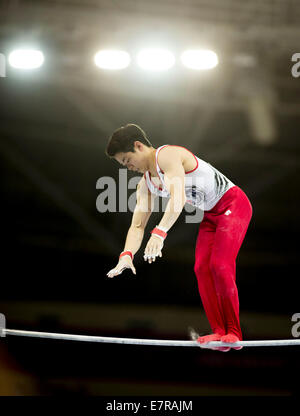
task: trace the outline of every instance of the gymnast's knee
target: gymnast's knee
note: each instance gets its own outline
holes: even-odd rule
[[[203,262],[196,261],[194,265],[194,271],[197,277],[200,278],[201,276],[205,276],[208,272],[209,274],[209,268],[207,264]]]
[[[234,280],[234,265],[232,265],[223,261],[222,262],[218,260],[211,260],[209,267],[211,272],[215,279],[216,283],[222,284],[223,283]]]

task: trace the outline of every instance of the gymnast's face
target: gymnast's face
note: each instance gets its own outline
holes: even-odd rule
[[[144,173],[146,169],[145,168],[146,164],[145,163],[145,155],[144,148],[143,144],[139,142],[135,142],[135,146],[134,147],[135,151],[133,152],[120,152],[115,155],[114,158],[116,160],[123,166],[127,167],[128,170],[135,171],[139,173]]]

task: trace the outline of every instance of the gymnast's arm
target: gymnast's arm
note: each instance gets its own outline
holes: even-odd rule
[[[172,227],[180,215],[186,202],[185,187],[185,172],[180,154],[179,154],[177,149],[171,148],[166,148],[161,151],[159,162],[161,168],[164,172],[164,179],[165,185],[170,195],[170,197],[163,216],[158,226],[161,227],[167,231]]]
[[[149,192],[144,178],[143,176],[137,187],[136,195],[137,197],[137,203],[133,215],[131,224],[129,229],[127,235],[123,252],[130,251],[134,255],[139,249],[142,243],[144,235],[144,231],[154,207],[154,195]],[[136,271],[130,256],[126,255],[119,258],[119,261],[116,267],[107,273],[107,277],[113,277],[122,273],[126,268],[130,268],[135,275]]]
[[[183,164],[182,156],[178,149],[173,147],[166,147],[159,152],[158,158],[159,165],[164,174],[164,179],[165,185],[170,195],[170,197],[163,216],[158,226],[163,228],[167,232],[173,225],[179,217],[186,202],[185,187],[185,172]]]
[[[157,235],[156,229],[162,230],[166,233],[173,225],[179,217],[186,202],[185,187],[185,172],[180,154],[177,149],[167,147],[160,152],[160,160],[159,164],[164,173],[164,179],[165,185],[168,190],[170,197],[163,216],[159,224],[153,231],[152,235],[147,244],[144,255],[144,260],[150,263],[158,256],[162,257],[161,253],[164,237]]]
[[[144,235],[144,231],[153,210],[154,206],[154,195],[149,192],[146,182],[143,176],[137,187],[137,193],[136,191],[137,201],[136,206],[133,215],[131,225],[128,231],[126,240],[124,248],[124,251],[131,251],[133,255],[138,251],[142,243]]]

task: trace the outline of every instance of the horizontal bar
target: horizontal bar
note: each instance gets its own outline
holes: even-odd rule
[[[63,340],[106,343],[141,345],[164,346],[198,347],[204,348],[227,347],[236,347],[240,346],[247,347],[264,347],[287,346],[300,346],[300,339],[269,340],[249,341],[240,341],[235,343],[211,342],[204,345],[199,344],[197,341],[167,340],[147,339],[123,338],[109,337],[93,336],[56,333],[29,331],[7,329],[2,328],[3,335],[30,337]]]

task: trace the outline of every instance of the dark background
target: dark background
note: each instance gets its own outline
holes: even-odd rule
[[[1,237],[1,312],[5,314],[8,328],[98,335],[169,339],[189,339],[189,325],[203,335],[210,331],[201,303],[193,270],[195,244],[199,223],[187,224],[183,213],[169,234],[161,259],[151,265],[143,263],[142,254],[150,231],[162,214],[153,214],[147,227],[143,246],[135,258],[137,276],[128,271],[114,279],[108,279],[105,274],[115,266],[131,220],[131,213],[99,213],[95,202],[101,190],[96,189],[96,181],[103,176],[119,177],[119,166],[105,156],[104,151],[109,137],[115,129],[129,122],[140,124],[155,148],[166,143],[185,146],[202,159],[212,164],[245,191],[253,206],[253,217],[237,261],[237,280],[240,299],[241,323],[245,339],[291,339],[292,315],[299,312],[299,178],[300,174],[299,115],[300,78],[293,78],[291,56],[299,51],[300,5],[295,1],[196,1],[189,0],[161,1],[50,0],[45,1],[0,1],[0,52],[7,56],[13,48],[29,44],[44,50],[46,60],[43,67],[34,71],[22,71],[7,67],[7,76],[0,79]],[[250,348],[223,353],[192,348],[125,346],[7,337],[0,343],[0,394],[5,395],[195,395],[288,395],[298,393],[299,383],[294,376],[299,370],[299,347]],[[93,56],[98,49],[112,47],[124,48],[134,55],[138,49],[152,43],[170,48],[177,56],[188,47],[209,47],[218,53],[220,64],[212,71],[191,71],[177,65],[167,73],[151,74],[139,70],[134,64],[123,71],[104,71],[94,67]]]

